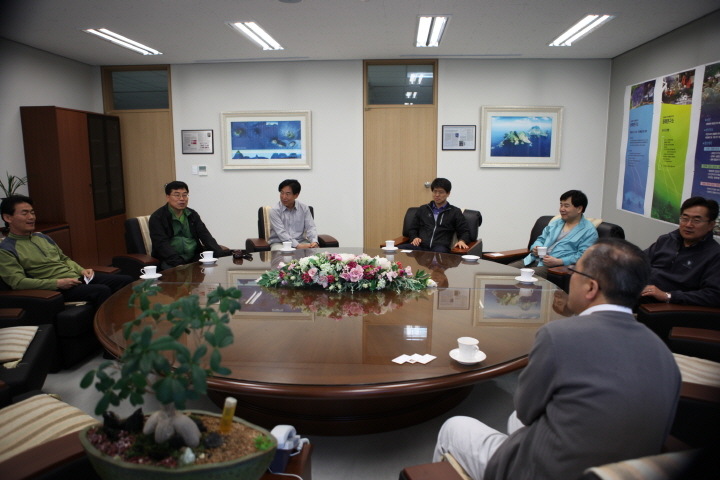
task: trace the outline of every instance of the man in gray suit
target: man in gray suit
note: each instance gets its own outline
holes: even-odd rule
[[[586,251],[573,270],[569,292],[569,307],[580,316],[549,322],[538,331],[527,366],[520,376],[514,401],[516,409],[508,423],[509,435],[503,434],[470,417],[454,417],[445,422],[439,434],[433,461],[439,461],[444,453],[451,453],[473,479],[553,480],[578,478],[588,467],[659,453],[673,421],[681,384],[679,370],[670,351],[656,335],[635,320],[631,311],[648,279],[650,271],[648,260],[637,247],[624,240],[601,239]]]

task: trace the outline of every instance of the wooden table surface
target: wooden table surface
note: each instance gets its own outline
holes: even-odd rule
[[[238,416],[268,428],[281,423],[293,424],[299,432],[342,435],[388,430],[417,423],[454,407],[469,393],[472,384],[524,367],[538,327],[559,316],[553,309],[555,286],[541,279],[534,285],[519,285],[515,279],[519,270],[489,261],[465,262],[459,256],[421,252],[394,254],[393,259],[413,269],[429,271],[441,286],[411,295],[389,292],[331,295],[324,291],[263,289],[253,283],[263,272],[289,259],[278,252],[255,253],[253,261],[222,258],[211,268],[197,263],[162,272],[159,284],[163,290],[155,300],[165,303],[188,294],[206,295],[220,284],[240,286],[242,310],[234,315],[230,324],[236,340],[223,351],[223,364],[233,371],[230,376],[209,378],[212,399],[221,404],[227,394],[238,398]],[[131,287],[127,287],[105,302],[96,315],[95,330],[106,349],[119,356],[124,348],[122,325],[139,313],[127,305]],[[476,365],[462,365],[448,356],[461,336],[475,337],[487,358]],[[397,364],[390,361],[401,354],[436,355],[429,364]],[[336,252],[361,254],[359,249],[339,248]],[[292,256],[301,257],[315,252],[297,250]],[[368,249],[368,255],[386,255],[380,250]]]

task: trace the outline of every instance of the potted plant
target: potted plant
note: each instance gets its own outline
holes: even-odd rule
[[[197,420],[183,413],[187,400],[194,400],[207,392],[207,376],[214,374],[227,375],[231,371],[222,365],[221,349],[233,343],[233,334],[228,325],[230,315],[241,308],[238,299],[242,293],[236,288],[219,288],[209,294],[206,306],[201,306],[197,294],[183,297],[168,305],[151,304],[149,297],[158,293],[161,287],[148,280],[133,287],[128,307],[139,306],[141,314],[123,326],[123,337],[129,342],[118,363],[106,361],[83,377],[80,387],[87,388],[95,382],[95,388],[103,394],[95,409],[96,414],[103,415],[105,421],[102,427],[89,427],[80,432],[80,439],[96,471],[104,478],[161,478],[166,475],[176,478],[231,478],[255,480],[261,477],[273,459],[277,444],[273,436],[266,430],[236,418],[231,431],[242,430],[246,438],[250,432],[253,453],[232,460],[210,463],[211,450],[224,439],[210,428],[203,434]],[[140,410],[122,422],[107,409],[128,398],[133,406],[143,404],[145,393],[154,394],[163,408],[145,419]],[[163,455],[163,450],[171,455],[152,465],[146,464]],[[205,423],[219,424],[216,414],[201,413],[215,418]],[[215,455],[224,459],[229,454]]]
[[[27,184],[27,177],[18,177],[14,175],[11,175],[6,171],[7,180],[4,182],[0,179],[0,189],[2,189],[4,197],[2,198],[6,198],[17,193],[17,189],[22,186]]]

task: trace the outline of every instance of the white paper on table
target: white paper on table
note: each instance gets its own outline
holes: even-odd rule
[[[400,251],[402,252],[400,253],[411,253],[412,251],[413,250],[408,250],[404,249]]]
[[[436,358],[437,357],[429,354],[427,354],[420,357],[422,358],[418,360],[419,362],[423,364],[427,364],[428,363]]]
[[[400,364],[402,364],[408,361],[411,358],[407,355],[404,354],[392,360],[394,362]]]

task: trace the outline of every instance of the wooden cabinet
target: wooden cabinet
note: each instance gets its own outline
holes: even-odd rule
[[[109,265],[114,254],[125,253],[122,227],[125,217],[125,204],[119,122],[117,117],[51,106],[20,107],[28,182],[29,195],[33,198],[39,221],[46,223],[68,223],[73,253],[72,258],[82,266]]]

